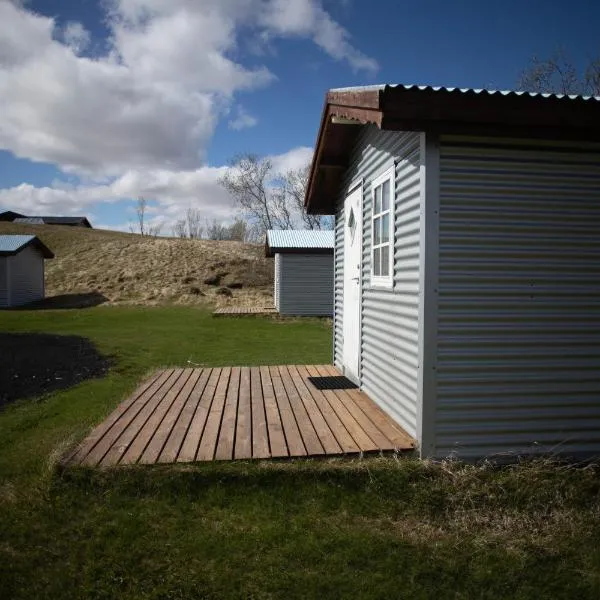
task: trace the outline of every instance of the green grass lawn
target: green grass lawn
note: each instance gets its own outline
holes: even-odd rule
[[[0,412],[0,598],[166,599],[171,598],[536,598],[600,598],[600,477],[596,465],[574,468],[544,460],[500,469],[451,463],[438,465],[413,459],[377,458],[344,460],[207,464],[106,470],[58,469],[55,462],[65,448],[79,440],[136,386],[140,378],[156,367],[188,364],[225,365],[329,362],[331,354],[331,331],[326,322],[258,319],[214,319],[204,311],[186,308],[99,308],[85,310],[0,312],[0,332],[42,332],[86,336],[115,361],[109,375],[42,398],[18,401]]]

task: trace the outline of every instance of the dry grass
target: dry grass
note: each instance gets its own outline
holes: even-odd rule
[[[103,295],[110,304],[133,304],[156,305],[168,303],[187,305],[215,304],[219,306],[234,304],[254,306],[272,306],[273,262],[265,257],[262,245],[202,240],[183,240],[172,238],[153,238],[118,232],[56,226],[40,226],[0,223],[0,233],[29,233],[37,235],[55,254],[55,259],[46,262],[47,296],[96,292]],[[205,279],[220,275],[219,284],[205,284]],[[218,294],[220,288],[230,289],[231,297]]]

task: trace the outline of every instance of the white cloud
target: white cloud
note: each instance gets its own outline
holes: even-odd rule
[[[54,20],[31,12],[28,7],[0,0],[0,98],[0,147],[20,157],[56,164],[64,171],[89,176],[118,176],[127,171],[144,169],[191,170],[200,165],[218,120],[228,114],[236,92],[265,86],[276,77],[263,65],[242,65],[238,43],[242,31],[252,30],[270,39],[294,36],[311,39],[335,60],[346,61],[355,68],[372,71],[377,64],[350,44],[348,32],[333,20],[317,0],[106,0],[106,21],[110,34],[105,55],[93,57],[80,55],[93,41],[81,23],[72,22],[59,31]],[[233,120],[232,126],[251,126],[252,116]]]
[[[230,220],[237,212],[230,195],[217,183],[226,171],[226,166],[217,167],[203,166],[192,170],[172,170],[164,169],[142,170],[130,170],[106,183],[90,183],[74,185],[57,182],[50,186],[36,187],[29,184],[21,184],[12,188],[0,189],[0,210],[10,210],[33,215],[89,214],[97,203],[112,203],[122,200],[132,200],[142,195],[153,204],[151,211],[153,222],[164,222],[166,232],[177,219],[183,218],[188,207],[194,207],[200,210],[203,218],[224,221]],[[270,156],[276,173],[301,167],[311,159],[312,149],[299,147],[280,155]],[[126,209],[120,217],[125,220],[131,217]],[[103,228],[113,228],[119,230],[127,226],[114,226],[104,225]]]
[[[228,123],[228,128],[235,130],[241,130],[246,128],[250,128],[256,125],[258,121],[255,117],[246,112],[246,111],[243,107],[239,106],[237,110],[235,118],[230,120]]]
[[[311,161],[313,153],[313,149],[302,146],[293,149],[283,154],[271,156],[269,157],[272,163],[274,172],[277,173],[284,173],[291,170],[295,170],[303,167]]]
[[[70,47],[75,54],[79,54],[87,48],[91,40],[90,34],[81,23],[72,21],[67,23],[63,31],[63,39],[66,45]]]
[[[350,34],[340,25],[331,18],[318,1],[312,0],[269,0],[264,6],[260,19],[267,29],[266,35],[297,36],[310,38],[330,56],[339,61],[347,61],[354,70],[363,70],[374,74],[378,69],[377,61],[368,57],[354,47],[350,42]]]

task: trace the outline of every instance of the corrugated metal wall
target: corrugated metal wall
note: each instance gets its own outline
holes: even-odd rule
[[[8,263],[9,257],[0,257],[0,307],[8,307]]]
[[[281,267],[281,263],[280,258],[281,254],[277,253],[274,258],[275,265],[274,280],[274,300],[275,306],[278,311],[280,310],[280,287]]]
[[[284,315],[323,316],[331,316],[333,312],[333,254],[292,254],[280,253],[279,260],[280,267],[278,296],[279,302],[279,312]]]
[[[411,435],[416,436],[417,381],[418,363],[419,254],[420,196],[420,133],[382,132],[374,126],[365,126],[354,148],[346,175],[344,190],[359,178],[363,178],[363,241],[361,359],[361,387]],[[396,160],[395,177],[396,202],[395,214],[394,289],[375,289],[370,286],[371,241],[371,182],[390,167]],[[339,199],[336,220],[336,267],[335,364],[341,366],[342,347],[343,259],[343,196]]]
[[[334,228],[335,232],[334,261],[334,304],[333,327],[333,363],[338,369],[342,369],[342,363],[343,349],[342,345],[343,337],[343,298],[344,282],[343,278],[344,262],[344,199],[340,198],[337,203]]]
[[[9,257],[10,265],[9,270],[10,284],[10,297],[9,301],[11,306],[17,306],[40,299],[44,297],[44,260],[39,250],[29,246],[24,249],[17,254]]]
[[[503,452],[543,451],[576,452],[600,452],[600,146],[586,153],[546,143],[533,146],[442,137],[441,152],[438,333],[436,446],[439,457],[458,450],[459,456],[483,456]]]

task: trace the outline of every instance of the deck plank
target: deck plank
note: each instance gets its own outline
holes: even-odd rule
[[[149,388],[158,389],[162,383],[168,378],[169,371],[159,370],[143,381],[129,397],[119,404],[109,416],[91,431],[88,435],[66,461],[76,464],[80,464],[97,444],[119,420],[125,416],[128,411],[133,408],[136,403],[143,403],[148,394],[152,393]]]
[[[342,449],[328,424],[326,419],[308,387],[303,376],[299,373],[299,366],[290,366],[289,371],[290,375],[303,402],[307,413],[319,438],[322,446],[326,454],[338,454],[342,453]]]
[[[333,409],[324,393],[315,387],[307,381],[306,385],[328,424],[337,442],[344,453],[357,453],[361,451],[359,447]],[[309,371],[309,367],[304,366],[297,368],[302,377],[306,378],[316,376],[317,372]]]
[[[414,440],[405,432],[371,399],[363,392],[357,389],[347,389],[346,393],[351,396],[355,404],[360,408],[363,413],[392,444],[393,449],[405,450],[414,448]],[[328,374],[332,376],[340,376],[341,372],[332,365],[327,365],[326,369]]]
[[[359,447],[362,452],[368,452],[377,450],[377,445],[374,443],[357,422],[337,395],[334,390],[322,390],[328,400],[331,406],[338,416]],[[318,376],[324,376],[320,366],[315,366],[315,370]]]
[[[251,367],[250,371],[251,387],[251,407],[252,429],[252,457],[257,459],[270,457],[268,432],[265,408],[260,369],[257,367]]]
[[[415,442],[401,427],[363,392],[357,389],[318,390],[309,377],[340,377],[340,372],[332,365],[286,365],[266,367],[232,367],[171,369],[160,371],[145,381],[100,424],[86,438],[64,463],[106,466],[121,464],[182,462],[315,456],[331,456],[371,451],[412,450]]]
[[[176,421],[173,425],[162,450],[156,462],[167,463],[175,462],[197,407],[198,403],[206,385],[210,373],[210,369],[199,368],[194,370],[193,374],[188,381],[186,387],[193,383],[192,388],[188,395]]]
[[[162,420],[172,404],[175,400],[189,378],[190,373],[184,369],[178,369],[179,375],[157,404],[155,408],[130,443],[122,456],[121,461],[125,464],[130,464],[138,462],[144,451],[151,441]]]
[[[138,462],[144,464],[154,464],[158,459],[167,441],[174,429],[176,423],[201,374],[201,369],[184,369],[184,376],[188,376],[185,384],[176,396],[153,435],[151,440],[142,454]]]
[[[154,409],[155,405],[166,392],[178,376],[178,369],[166,370],[161,377],[143,395],[136,403],[134,410],[125,414],[115,425],[100,441],[83,462],[85,465],[115,464],[125,451],[129,443],[128,436],[142,425]],[[112,456],[118,456],[115,462]]]
[[[278,406],[285,435],[288,451],[290,456],[306,456],[307,453],[297,424],[284,386],[277,366],[270,366],[269,370],[275,394],[275,400]]]
[[[231,368],[227,367],[221,368],[219,379],[214,394],[213,398],[197,453],[196,460],[200,461],[213,460],[219,435],[219,431],[227,394],[227,390],[231,373]]]
[[[198,402],[177,457],[177,462],[191,462],[196,460],[196,456],[212,404],[221,372],[220,368],[205,369],[206,372],[210,372],[207,380],[206,385],[199,396]]]
[[[215,456],[215,460],[231,460],[233,457],[238,409],[240,381],[240,377],[241,371],[239,367],[232,367],[221,424]]]
[[[403,432],[381,408],[372,400],[363,393],[358,390],[348,390],[348,392],[353,398],[355,402],[368,417],[378,428],[392,443],[395,449],[405,450],[414,448],[414,441],[407,433]]]
[[[306,449],[307,454],[316,456],[326,453],[316,431],[309,417],[302,399],[294,383],[291,375],[287,366],[280,366],[279,371],[292,409]]]
[[[252,458],[252,424],[250,367],[241,367],[240,378],[238,410],[234,452],[234,458],[239,459],[248,459]]]
[[[289,452],[285,436],[283,425],[275,397],[275,391],[273,385],[269,367],[260,367],[261,381],[268,432],[270,451],[271,456],[276,457],[285,457],[289,456]]]

